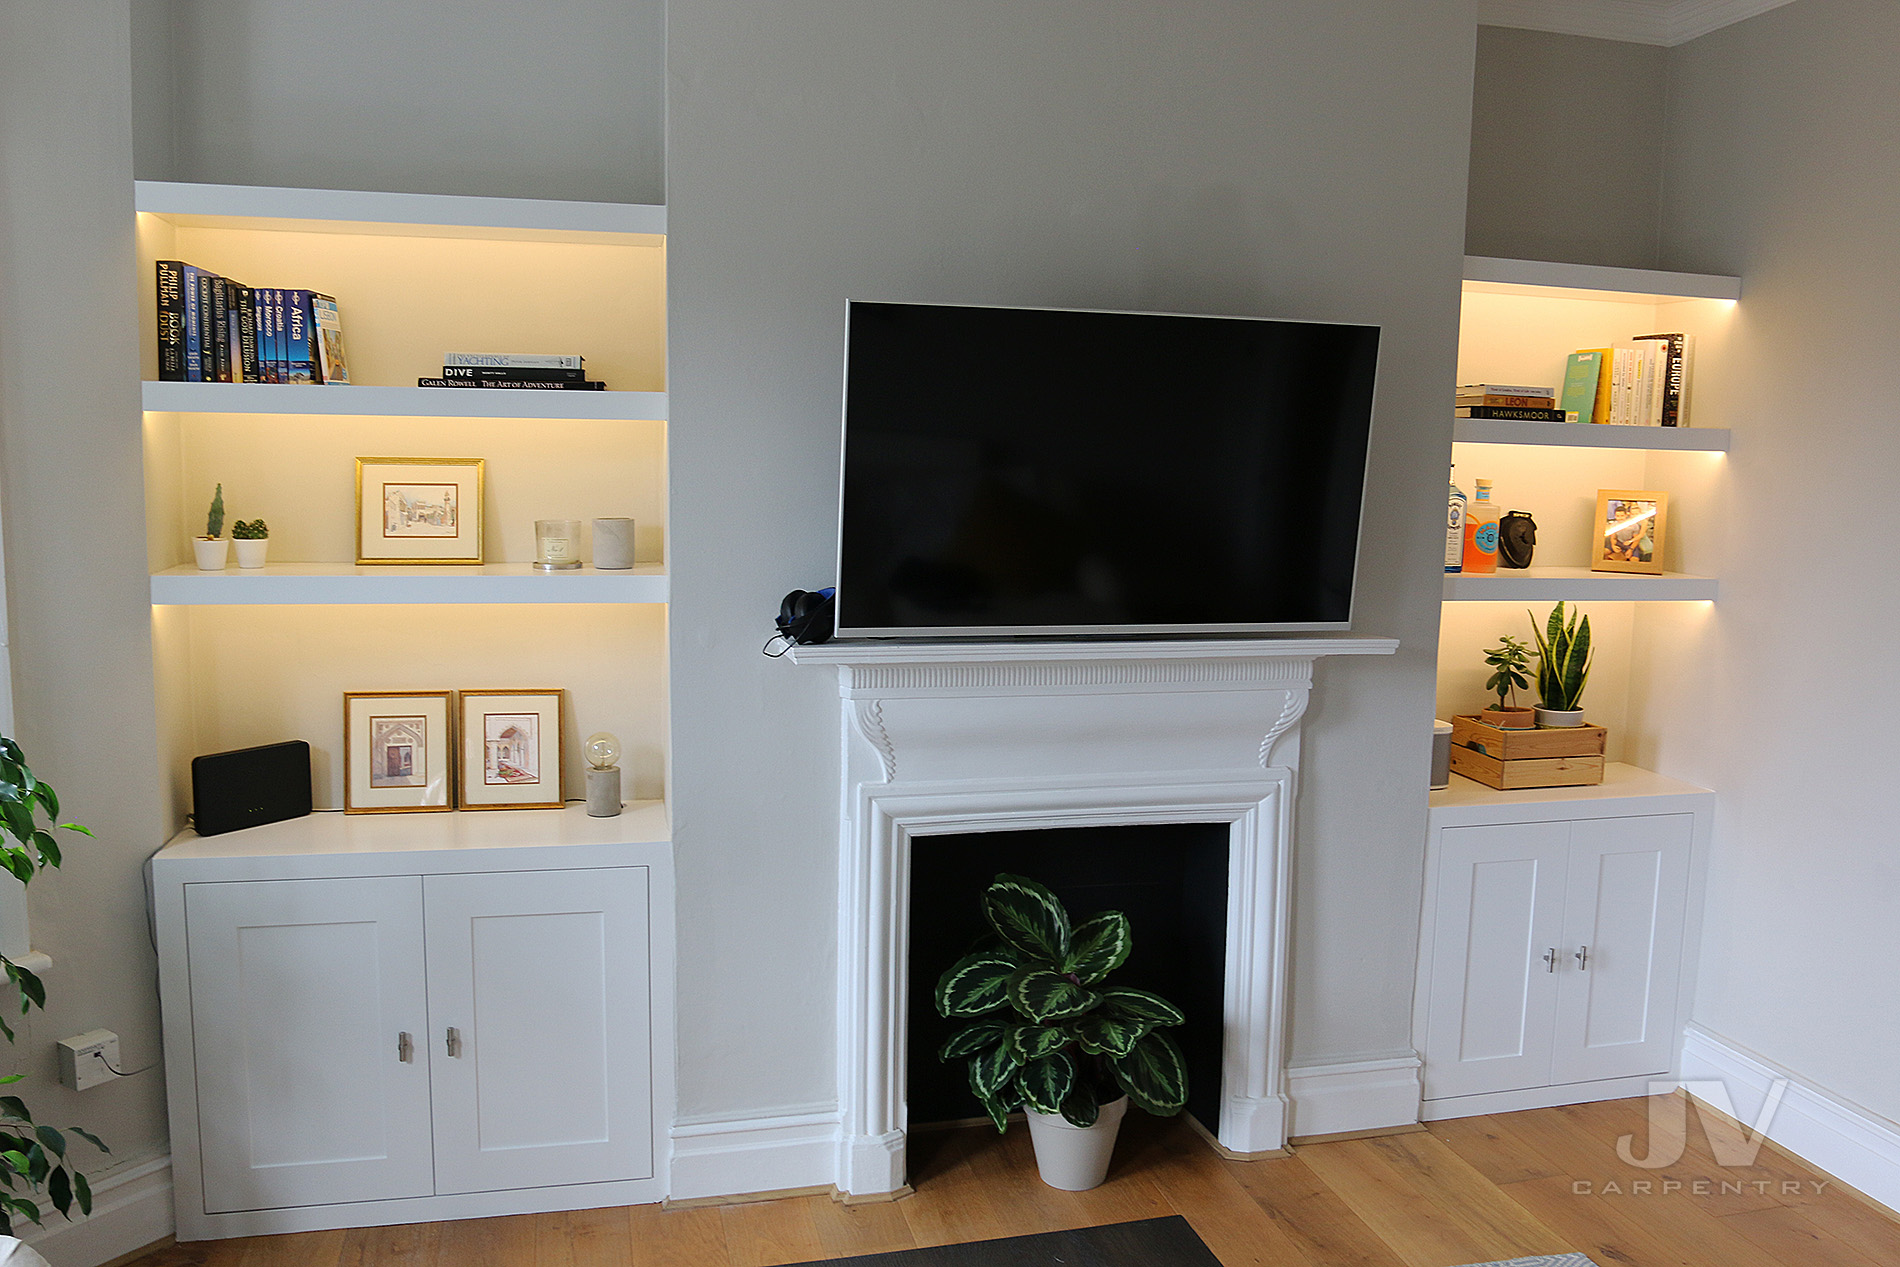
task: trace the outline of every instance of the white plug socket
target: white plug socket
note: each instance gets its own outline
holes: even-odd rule
[[[59,1060],[59,1079],[65,1085],[76,1090],[84,1090],[118,1078],[108,1066],[120,1065],[118,1036],[111,1030],[98,1029],[60,1040],[57,1045]]]

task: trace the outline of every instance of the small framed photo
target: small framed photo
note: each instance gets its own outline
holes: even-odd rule
[[[1598,493],[1591,570],[1632,573],[1660,574],[1667,522],[1667,493],[1661,491],[1600,489]]]
[[[356,460],[357,564],[482,564],[484,460],[479,458],[420,458],[360,457]]]
[[[461,754],[458,804],[464,810],[542,808],[560,808],[564,802],[564,736],[563,691],[557,689],[464,691],[460,695]]]
[[[452,808],[452,776],[455,751],[452,728],[454,722],[453,691],[433,692],[346,692],[344,698],[345,724],[345,813],[372,813],[446,811]]]

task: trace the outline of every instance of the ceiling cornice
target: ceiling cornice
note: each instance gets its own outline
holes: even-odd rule
[[[1787,3],[1792,0],[1479,0],[1479,20],[1482,24],[1538,30],[1668,47],[1674,46]]]

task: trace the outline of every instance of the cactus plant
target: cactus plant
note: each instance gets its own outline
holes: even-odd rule
[[[206,538],[216,539],[222,536],[225,513],[221,481],[216,487],[208,512]]]
[[[267,523],[260,518],[252,521],[237,520],[232,526],[232,539],[237,540],[262,540],[268,538],[269,532]]]
[[[1567,616],[1565,603],[1560,601],[1550,613],[1544,628],[1539,630],[1532,615],[1532,627],[1539,649],[1538,689],[1541,707],[1554,711],[1573,711],[1578,710],[1593,659],[1589,618],[1573,610]]]

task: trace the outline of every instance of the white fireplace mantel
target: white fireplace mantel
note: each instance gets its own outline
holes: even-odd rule
[[[1223,1071],[1219,1140],[1237,1154],[1283,1148],[1286,1139],[1285,1028],[1292,816],[1299,759],[1299,729],[1319,657],[1393,654],[1396,639],[1340,636],[1131,642],[834,642],[792,649],[795,664],[836,666],[841,700],[842,768],[838,1052],[842,1127],[837,1184],[859,1197],[903,1189],[910,851],[914,837],[991,831],[1177,822],[1226,822],[1230,829]]]

